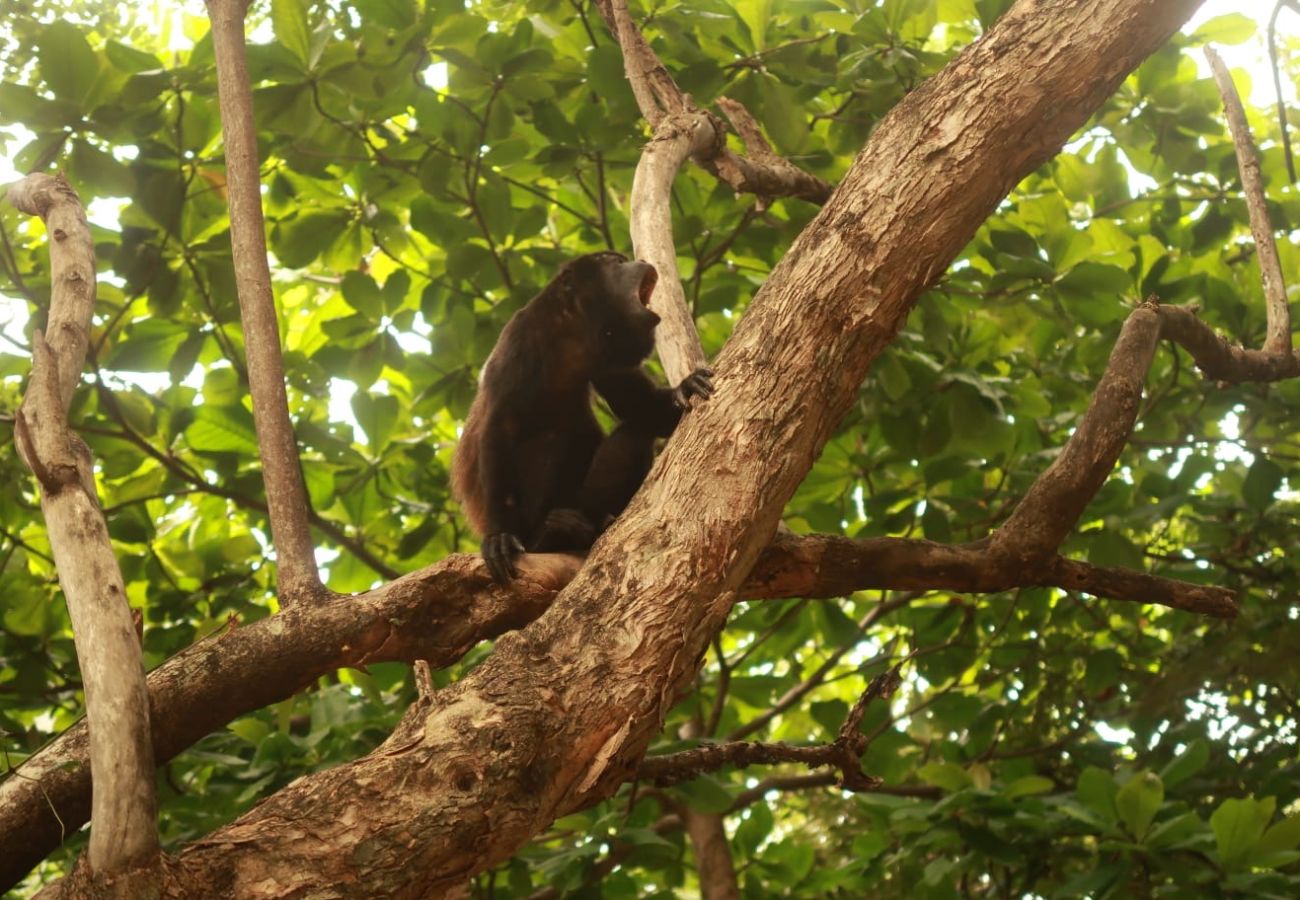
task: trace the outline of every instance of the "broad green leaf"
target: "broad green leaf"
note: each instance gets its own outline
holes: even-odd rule
[[[83,100],[95,85],[99,74],[99,61],[81,29],[69,22],[57,20],[42,27],[38,42],[42,77],[59,99],[77,103]]]
[[[245,453],[256,457],[258,446],[251,416],[242,406],[220,407],[204,404],[196,411],[194,420],[185,432],[186,440],[190,447],[196,451]]]
[[[1300,814],[1292,814],[1267,829],[1260,839],[1257,845],[1257,853],[1270,853],[1294,850],[1300,847]]]
[[[1275,806],[1275,798],[1269,797],[1259,800],[1250,797],[1241,799],[1231,798],[1224,800],[1210,817],[1210,822],[1214,835],[1220,861],[1226,869],[1232,870],[1242,867],[1254,851],[1272,816]]]
[[[1135,774],[1126,784],[1121,787],[1115,797],[1115,806],[1119,819],[1133,837],[1140,841],[1145,838],[1151,823],[1164,800],[1164,787],[1158,775],[1148,771]]]
[[[1199,738],[1190,743],[1184,750],[1166,765],[1159,775],[1166,788],[1170,788],[1184,781],[1204,768],[1210,757],[1210,748],[1208,742]]]
[[[271,5],[272,26],[276,39],[306,67],[309,61],[310,30],[307,19],[307,0],[272,0]]]
[[[1284,475],[1282,471],[1275,463],[1259,454],[1249,469],[1242,488],[1243,499],[1253,508],[1259,510],[1265,509],[1273,503],[1276,493],[1282,482]]]
[[[962,768],[950,763],[934,762],[920,767],[917,771],[917,776],[924,782],[941,788],[949,792],[954,792],[972,786],[971,776]]]
[[[709,813],[722,813],[731,808],[734,798],[720,780],[708,775],[703,775],[675,787],[673,792],[682,795],[687,805],[700,812]]]
[[[1051,779],[1042,776],[1030,775],[1017,779],[1007,786],[1002,795],[1008,798],[1036,795],[1049,792],[1053,790],[1055,786]]]
[[[1241,44],[1248,40],[1256,33],[1257,27],[1255,21],[1243,13],[1235,12],[1214,17],[1200,25],[1191,36],[1190,41],[1198,43],[1212,43],[1228,45]]]
[[[1083,805],[1106,821],[1115,821],[1116,817],[1115,799],[1118,789],[1113,776],[1108,772],[1091,766],[1084,769],[1078,780],[1076,792]]]

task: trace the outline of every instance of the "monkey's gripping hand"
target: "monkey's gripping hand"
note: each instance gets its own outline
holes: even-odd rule
[[[691,397],[698,397],[704,401],[714,395],[715,389],[711,379],[714,373],[710,368],[702,367],[697,369],[685,378],[672,392],[673,400],[676,406],[683,410],[688,410],[690,406]]]
[[[487,566],[495,581],[504,586],[519,575],[514,562],[514,558],[524,552],[525,548],[515,536],[507,532],[500,532],[485,536],[481,545],[481,553]]]

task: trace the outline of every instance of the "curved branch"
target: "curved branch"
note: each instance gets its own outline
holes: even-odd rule
[[[1222,60],[1211,46],[1204,49],[1222,98],[1237,160],[1261,273],[1266,304],[1267,330],[1262,352],[1271,355],[1289,355],[1292,348],[1290,314],[1286,296],[1286,288],[1274,236],[1274,230],[1269,218],[1259,159],[1242,104],[1231,77]]]
[[[156,885],[157,837],[154,761],[150,743],[150,715],[140,648],[122,578],[96,492],[94,469],[89,449],[69,428],[67,416],[85,361],[96,293],[93,241],[79,197],[63,177],[33,174],[9,188],[9,201],[22,212],[42,217],[50,236],[51,298],[46,331],[33,336],[33,365],[27,392],[15,418],[15,438],[21,455],[40,483],[41,504],[55,566],[70,615],[88,716],[96,725],[89,744],[89,767],[99,787],[94,793],[88,863],[81,876],[115,897],[123,890],[146,892]]]

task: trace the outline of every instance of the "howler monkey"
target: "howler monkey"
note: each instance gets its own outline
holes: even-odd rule
[[[691,397],[709,398],[713,392],[710,369],[697,369],[674,389],[657,387],[641,367],[653,347],[653,332],[660,318],[646,307],[658,277],[653,266],[609,251],[583,256],[566,264],[550,283],[507,322],[485,364],[481,382],[456,451],[452,470],[453,491],[482,540],[482,555],[495,580],[504,584],[517,575],[514,559],[521,552],[581,552],[587,550],[610,521],[622,511],[652,466],[654,439],[670,435]],[[590,393],[593,386],[621,422],[606,436],[593,415]]]

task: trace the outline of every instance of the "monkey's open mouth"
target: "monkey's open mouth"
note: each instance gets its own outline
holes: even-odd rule
[[[639,298],[643,306],[649,306],[650,300],[654,289],[657,283],[657,272],[655,268],[648,263],[643,263],[645,270],[638,291]]]

